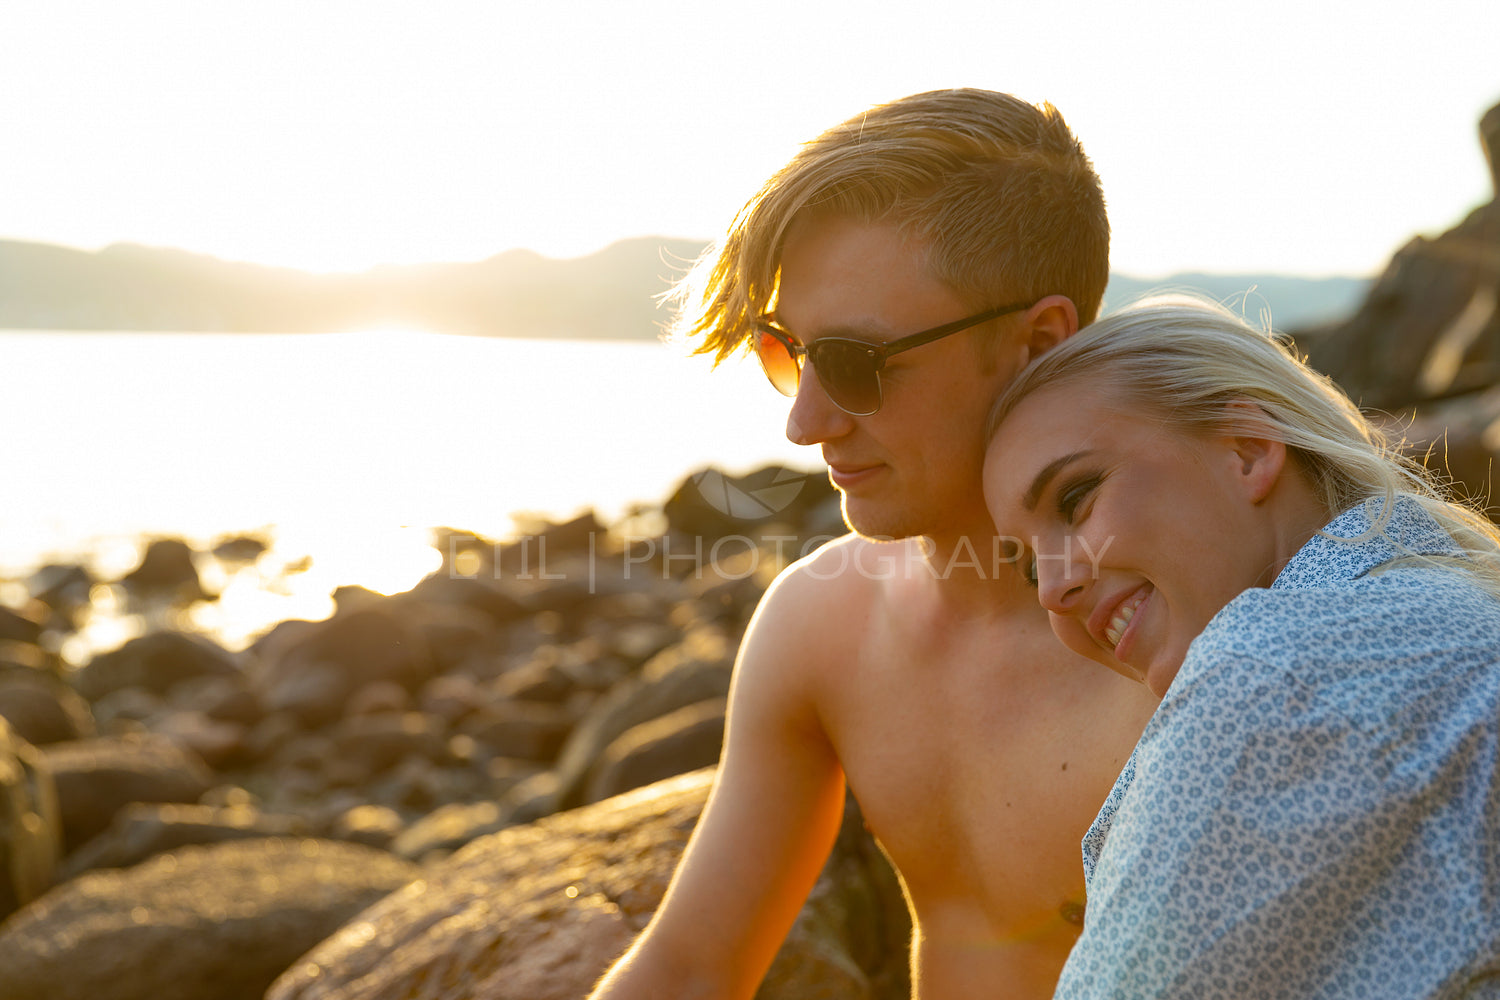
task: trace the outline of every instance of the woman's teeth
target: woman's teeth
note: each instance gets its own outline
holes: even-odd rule
[[[1105,635],[1112,649],[1118,646],[1125,630],[1144,598],[1143,595],[1138,595],[1125,603],[1118,609],[1105,630]]]

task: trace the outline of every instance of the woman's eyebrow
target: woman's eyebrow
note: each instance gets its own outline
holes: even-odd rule
[[[1035,476],[1023,498],[1023,505],[1028,512],[1034,511],[1038,501],[1052,479],[1056,474],[1073,461],[1091,454],[1093,450],[1083,450],[1065,455],[1048,464]]]

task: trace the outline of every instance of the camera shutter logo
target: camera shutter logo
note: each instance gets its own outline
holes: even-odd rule
[[[715,510],[730,517],[746,520],[762,520],[780,512],[792,503],[802,491],[808,475],[781,468],[768,485],[754,488],[746,488],[716,470],[710,469],[692,476],[692,482],[705,502]]]

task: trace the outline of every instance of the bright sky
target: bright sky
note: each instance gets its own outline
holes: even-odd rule
[[[637,234],[710,237],[802,140],[871,104],[932,87],[981,86],[1057,104],[1083,140],[1103,179],[1114,224],[1114,269],[1147,277],[1182,271],[1372,274],[1414,232],[1438,233],[1492,194],[1475,133],[1478,117],[1500,97],[1497,0],[1370,1],[1268,0],[1013,3],[1006,0],[835,3],[824,0],[521,2],[517,0],[253,0],[7,0],[0,8],[0,236],[94,249],[121,240],[314,269],[359,269],[382,263],[480,259],[516,246],[572,257]]]

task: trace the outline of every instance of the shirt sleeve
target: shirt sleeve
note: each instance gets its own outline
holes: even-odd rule
[[[1383,728],[1353,721],[1338,697],[1260,664],[1239,661],[1228,684],[1217,667],[1215,682],[1172,694],[1137,751],[1135,776],[1110,825],[1090,883],[1085,930],[1059,982],[1058,998],[1418,997],[1484,995],[1474,957],[1488,950],[1485,872],[1494,870],[1494,850],[1485,846],[1494,764],[1493,724],[1441,704],[1412,731],[1412,718]]]

